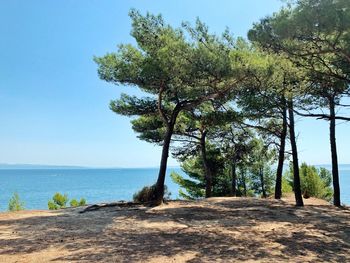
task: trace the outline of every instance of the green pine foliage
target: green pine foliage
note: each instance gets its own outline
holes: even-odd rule
[[[74,207],[85,206],[86,204],[86,199],[82,198],[81,198],[79,202],[77,199],[71,199],[70,203],[70,207]]]
[[[63,194],[56,192],[58,193],[55,193],[51,200],[48,201],[48,206],[49,210],[56,210],[64,208],[66,208],[68,201],[69,200],[67,194],[61,195]]]
[[[192,181],[191,179],[187,179],[175,172],[172,172],[170,175],[171,179],[182,188],[179,189],[179,196],[184,199],[189,200],[191,200],[201,198],[205,196],[205,185],[197,180],[195,179],[200,177],[200,175],[193,172],[190,173],[190,177],[192,177]]]
[[[118,100],[111,101],[110,108],[117,114],[132,117],[131,124],[139,139],[162,146],[161,165],[156,185],[145,187],[134,195],[134,201],[147,202],[154,198],[155,204],[162,200],[168,154],[172,153],[179,161],[188,178],[172,172],[172,180],[181,186],[180,196],[187,199],[217,196],[269,196],[277,189],[276,198],[280,198],[280,182],[283,162],[288,159],[285,142],[292,141],[292,159],[297,160],[298,149],[293,138],[287,138],[295,125],[291,117],[295,114],[323,119],[330,122],[330,134],[332,163],[336,166],[335,120],[350,120],[347,116],[339,116],[343,98],[349,95],[350,79],[349,63],[350,1],[312,0],[300,0],[255,23],[248,34],[249,42],[240,38],[234,39],[227,30],[220,36],[209,33],[208,27],[198,19],[194,26],[184,22],[179,28],[174,28],[166,23],[161,15],[141,14],[135,10],[130,11],[134,44],[121,44],[116,51],[94,59],[98,66],[99,77],[103,80],[117,85],[136,86],[143,92],[142,98],[123,93]],[[340,204],[339,176],[334,168],[331,178],[329,171],[302,164],[300,168],[301,186],[299,182],[299,169],[289,171],[282,179],[282,191],[285,195],[295,189],[296,194],[302,192],[305,198],[312,196],[328,200],[332,194],[331,184],[333,180],[335,206]],[[273,172],[272,167],[278,158],[278,170]],[[60,206],[53,199],[48,205],[52,207]],[[79,201],[75,200],[71,202],[75,207]],[[294,187],[292,177],[298,184]]]
[[[76,199],[71,199],[70,202],[67,194],[62,194],[58,192],[56,193],[55,193],[51,200],[48,201],[48,206],[49,210],[56,210],[64,208],[66,208],[69,201],[70,207],[74,207],[85,206],[86,204],[86,200],[85,198],[81,198],[79,201]]]
[[[263,165],[262,170],[262,174],[264,182],[264,189],[266,193],[267,197],[274,193],[274,187],[276,172],[268,165]],[[251,184],[252,189],[256,195],[261,196],[262,196],[263,191],[262,190],[261,180],[260,171],[259,169],[252,169],[251,175],[252,185]]]
[[[286,175],[286,173],[282,178],[282,196],[286,196],[285,195],[293,192],[292,184],[288,179]]]
[[[87,202],[85,198],[81,198],[79,202],[79,206],[84,206],[88,203]]]
[[[9,201],[8,208],[8,210],[12,212],[13,211],[18,211],[23,210],[25,209],[24,204],[25,203],[21,201],[18,193],[16,192],[15,192]]]
[[[73,207],[78,207],[79,206],[79,202],[75,199],[72,199],[70,202],[70,206]]]
[[[310,166],[305,163],[303,163],[300,168],[301,184],[301,188],[304,198],[313,197],[324,199],[329,201],[332,197],[331,180],[331,176],[330,172],[326,170],[322,170],[322,177],[321,175],[321,171],[313,166]]]
[[[333,191],[331,186],[332,182],[331,173],[327,169],[323,168],[318,169],[314,166],[305,164],[307,163],[303,163],[300,167],[301,190],[304,198],[314,197],[330,201],[333,195]],[[291,168],[285,175],[288,179],[286,179],[291,187],[293,187],[292,170]]]
[[[174,172],[171,173],[171,177],[174,182],[178,184],[181,188],[179,192],[180,197],[187,199],[194,199],[203,198],[205,195],[205,174],[203,166],[203,160],[201,155],[198,154],[188,158],[181,163],[182,170],[183,170],[189,178],[185,178],[179,174]],[[212,196],[225,196],[229,194],[230,190],[230,181],[228,176],[225,172],[225,165],[223,157],[220,155],[220,151],[217,149],[208,145],[207,155],[208,163],[210,167],[213,177],[213,183]]]

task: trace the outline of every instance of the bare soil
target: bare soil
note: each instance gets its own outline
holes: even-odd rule
[[[139,206],[111,207],[106,206],[96,210],[82,213],[83,208],[67,209],[56,211],[28,211],[0,213],[0,262],[171,262],[235,262],[239,261],[278,262],[350,262],[350,210],[346,208],[342,209],[333,207],[324,201],[312,198],[305,200],[306,205],[302,208],[296,208],[291,197],[282,200],[247,198],[214,198],[198,201],[173,201],[158,207],[152,208]]]

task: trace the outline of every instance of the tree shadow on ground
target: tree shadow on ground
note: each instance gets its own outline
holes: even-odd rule
[[[242,260],[277,261],[296,261],[305,259],[318,261],[345,262],[350,260],[350,210],[342,210],[328,206],[310,206],[303,208],[297,208],[281,201],[253,199],[234,199],[230,198],[217,201],[187,202],[175,202],[161,208],[134,210],[111,208],[80,214],[76,211],[63,211],[54,216],[40,216],[9,220],[0,220],[0,227],[9,227],[14,233],[14,238],[0,240],[0,255],[25,254],[42,251],[51,247],[56,247],[66,252],[61,256],[57,255],[53,261],[104,262],[137,262],[160,258],[164,260],[184,256],[187,262],[211,262],[215,261],[232,262]]]

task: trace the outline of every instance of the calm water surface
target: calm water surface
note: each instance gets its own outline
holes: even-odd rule
[[[14,192],[18,192],[21,198],[25,203],[26,209],[47,209],[47,201],[57,192],[66,193],[71,198],[79,199],[82,197],[86,198],[89,203],[107,202],[119,200],[131,200],[133,194],[144,186],[153,184],[156,180],[158,168],[148,168],[146,169],[0,169],[0,211],[7,210],[9,200]],[[342,202],[350,206],[350,165],[340,166],[341,196]],[[168,169],[168,174],[166,179],[166,183],[171,193],[171,199],[177,199],[179,187],[170,179],[169,175],[171,171],[182,173],[179,168]]]
[[[131,200],[134,193],[139,190],[144,186],[153,184],[156,180],[158,172],[157,168],[141,169],[0,169],[0,211],[7,210],[8,206],[8,202],[15,191],[25,203],[26,209],[47,209],[47,202],[56,192],[65,193],[71,198],[79,199],[82,197],[86,198],[88,203],[122,200]],[[169,175],[172,170],[181,173],[181,169],[175,168],[168,170],[168,174],[166,180],[166,184],[172,194],[170,198],[177,199],[179,186],[173,183]]]

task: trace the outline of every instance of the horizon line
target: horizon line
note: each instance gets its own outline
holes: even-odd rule
[[[159,166],[138,166],[134,167],[114,166],[96,166],[74,165],[70,165],[48,164],[39,164],[17,163],[0,163],[0,169],[12,168],[13,169],[17,167],[18,169],[22,168],[22,169],[26,168],[39,169],[48,168],[77,169],[144,169],[159,168]],[[310,164],[308,165],[319,166],[332,166],[332,164],[330,163],[322,163],[320,164]],[[167,167],[170,168],[181,168],[181,166],[179,165],[171,165]],[[343,165],[350,165],[350,163],[339,163],[338,166]],[[288,163],[283,164],[288,166]]]
[[[32,167],[43,168],[66,168],[87,169],[140,169],[155,168],[159,168],[159,166],[137,166],[133,167],[123,166],[95,166],[75,165],[71,165],[51,164],[38,164],[18,163],[0,163],[0,169],[8,168],[13,167],[13,168],[17,166],[17,167],[28,168]],[[180,168],[180,165],[169,165],[168,168]]]

